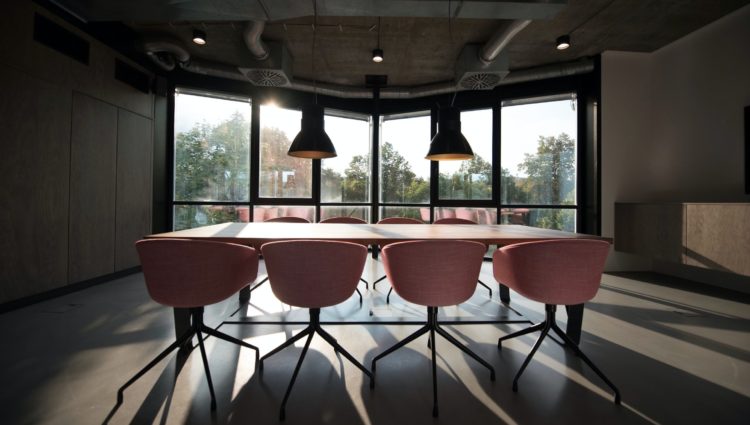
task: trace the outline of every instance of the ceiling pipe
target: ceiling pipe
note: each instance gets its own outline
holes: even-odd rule
[[[175,67],[177,63],[182,63],[187,62],[190,58],[190,54],[179,39],[168,35],[153,35],[144,39],[141,44],[142,48],[153,62],[165,71],[172,71]]]
[[[593,72],[595,67],[594,60],[590,58],[563,63],[523,69],[510,72],[510,74],[500,81],[498,85],[506,85],[539,80],[565,77],[570,76]]]
[[[194,73],[211,76],[230,79],[247,82],[248,81],[244,74],[241,73],[236,66],[222,63],[198,59],[193,59],[189,61],[181,63],[180,67],[185,70]]]
[[[267,59],[270,53],[270,50],[266,44],[261,40],[261,36],[264,30],[265,25],[265,21],[257,20],[253,21],[249,21],[246,26],[243,32],[243,39],[247,48],[248,48],[255,59],[261,61]]]
[[[488,65],[492,63],[512,39],[532,21],[530,20],[514,20],[498,29],[493,35],[485,44],[479,52],[479,59],[483,64]]]

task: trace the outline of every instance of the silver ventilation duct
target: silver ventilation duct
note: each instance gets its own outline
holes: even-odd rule
[[[268,58],[269,54],[269,47],[261,40],[261,36],[265,27],[265,21],[249,21],[247,24],[243,33],[243,39],[248,49],[256,60],[262,61]]]

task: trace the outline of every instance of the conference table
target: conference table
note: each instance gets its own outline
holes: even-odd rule
[[[250,223],[226,223],[151,235],[146,238],[174,238],[228,242],[251,246],[258,248],[266,242],[289,240],[327,240],[346,241],[373,245],[414,240],[467,240],[480,242],[489,245],[506,245],[523,242],[560,239],[592,239],[612,241],[598,236],[516,225],[404,224],[361,224],[252,222]],[[583,310],[583,304],[574,306],[566,306],[568,317],[566,332],[577,344],[580,339]],[[190,327],[189,314],[183,309],[175,309],[175,325],[177,336]],[[501,300],[506,304],[510,302],[509,289],[500,284]],[[242,290],[239,295],[241,304],[248,301],[249,295],[249,287]]]

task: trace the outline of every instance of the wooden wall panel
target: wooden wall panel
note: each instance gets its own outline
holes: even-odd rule
[[[2,153],[0,157],[0,257],[0,303],[60,287],[67,283],[69,151],[71,98],[69,91],[8,68],[0,67],[0,127],[2,131]]]
[[[151,206],[152,202],[152,120],[120,108],[118,123],[117,154],[117,178],[115,270],[121,270],[140,265],[133,243],[151,232],[152,212]]]
[[[685,241],[684,264],[750,276],[750,204],[686,204],[686,236]]]
[[[672,262],[682,262],[684,223],[683,216],[684,204],[650,204],[628,203],[615,203],[615,250],[632,253],[655,259]]]
[[[74,92],[73,97],[71,142],[70,207],[69,278],[70,282],[77,282],[114,272],[116,163],[117,119],[117,108],[113,106],[80,93]]]

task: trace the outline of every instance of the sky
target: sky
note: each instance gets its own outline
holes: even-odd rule
[[[556,136],[564,132],[576,140],[577,136],[576,112],[571,99],[523,105],[506,106],[501,109],[501,147],[502,167],[509,169],[513,175],[522,176],[517,167],[523,161],[525,153],[535,153],[539,136]],[[409,162],[415,175],[429,179],[430,161],[423,159],[429,149],[430,135],[430,121],[429,112],[425,111],[426,116],[397,119],[385,119],[381,131],[382,140],[392,143]],[[175,103],[175,133],[186,131],[193,127],[195,123],[204,122],[215,125],[225,120],[235,112],[243,113],[249,122],[251,113],[249,102],[227,100],[177,93]],[[325,128],[337,151],[339,157],[323,160],[323,167],[330,168],[342,173],[347,168],[352,156],[367,154],[369,149],[370,123],[365,116],[364,120],[326,116]],[[488,161],[491,156],[492,109],[461,112],[462,132],[476,153]],[[284,131],[291,141],[300,129],[301,112],[283,109],[270,105],[261,105],[262,125],[276,127]],[[450,173],[459,169],[462,161],[442,161],[440,165],[441,173]]]

